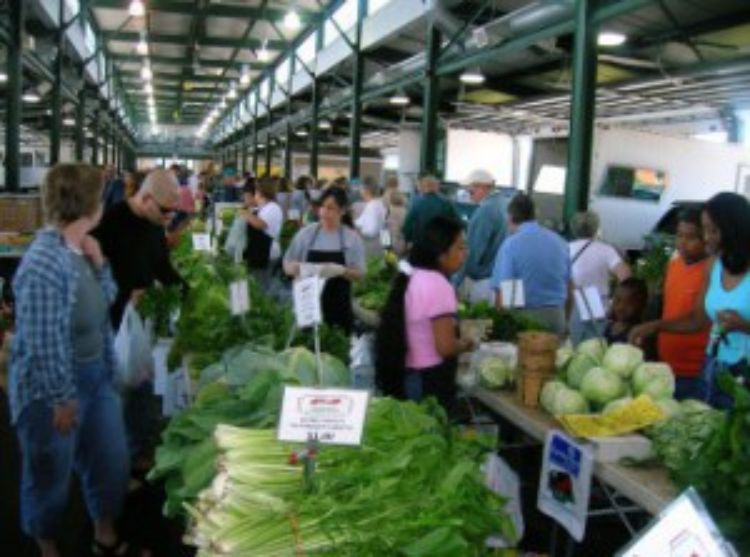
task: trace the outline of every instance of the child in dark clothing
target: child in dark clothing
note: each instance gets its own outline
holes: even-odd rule
[[[618,285],[615,291],[608,321],[604,335],[608,343],[627,343],[629,333],[633,327],[642,323],[648,299],[648,289],[646,283],[640,279],[632,277],[625,280]]]

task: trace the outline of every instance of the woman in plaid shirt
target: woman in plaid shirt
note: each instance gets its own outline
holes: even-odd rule
[[[97,242],[88,234],[101,217],[102,174],[97,170],[85,164],[58,164],[49,171],[43,188],[43,200],[48,227],[40,231],[24,257],[13,283],[16,305],[16,333],[13,339],[10,372],[10,396],[12,419],[16,426],[22,453],[21,512],[23,531],[36,539],[43,557],[57,557],[59,553],[55,541],[59,534],[66,507],[72,472],[78,473],[90,516],[94,522],[93,555],[126,555],[129,547],[117,537],[113,524],[122,507],[128,483],[128,455],[120,401],[112,382],[114,355],[108,308],[117,290]]]

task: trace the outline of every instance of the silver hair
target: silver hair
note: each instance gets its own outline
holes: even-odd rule
[[[572,230],[573,234],[576,239],[593,239],[598,233],[600,226],[600,219],[596,212],[590,211],[577,213],[573,218],[572,223]]]

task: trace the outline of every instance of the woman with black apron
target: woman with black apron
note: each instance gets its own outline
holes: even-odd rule
[[[354,322],[352,304],[351,281],[360,279],[363,275],[365,267],[364,247],[361,239],[356,232],[342,223],[347,207],[347,195],[343,190],[332,188],[324,192],[320,199],[319,222],[305,227],[296,234],[284,258],[284,269],[290,276],[304,278],[315,275],[325,278],[326,282],[321,297],[321,305],[324,322],[341,328],[348,334],[352,333]]]
[[[272,271],[273,264],[280,256],[278,241],[283,223],[283,212],[275,200],[275,186],[272,180],[265,179],[258,184],[255,191],[255,211],[244,214],[247,224],[247,242],[244,257],[250,272],[261,287],[267,291],[271,287]]]

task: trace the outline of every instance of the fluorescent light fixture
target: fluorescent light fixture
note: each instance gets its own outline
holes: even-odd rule
[[[627,39],[626,35],[622,33],[616,32],[607,31],[603,31],[598,34],[597,42],[599,46],[608,47],[616,47],[621,45],[625,43]]]
[[[144,38],[142,36],[138,43],[136,48],[136,52],[140,55],[144,56],[148,55],[148,45]]]
[[[299,16],[296,11],[292,7],[287,13],[284,18],[284,26],[288,29],[294,31],[298,30],[301,26],[301,22]]]
[[[399,92],[390,97],[389,102],[391,105],[400,106],[405,106],[410,104],[410,100],[408,96],[406,96],[403,92]]]
[[[227,95],[227,99],[233,100],[237,98],[237,94],[236,87],[233,83]]]
[[[267,48],[267,40],[264,40],[264,41],[260,50],[258,51],[257,56],[258,60],[262,62],[268,62],[270,59],[270,54]]]
[[[140,74],[142,79],[147,80],[151,80],[153,76],[153,75],[152,71],[149,65],[145,64],[141,69],[141,73]]]
[[[295,132],[295,134],[299,137],[307,137],[308,135],[308,131],[305,129],[300,129]]]
[[[0,83],[4,83],[7,82],[8,78],[8,77],[7,73],[3,72],[0,72]]]
[[[146,82],[144,86],[144,91],[145,93],[150,95],[153,94],[153,87],[151,83],[150,82]]]
[[[75,125],[75,123],[76,123],[74,119],[70,117],[67,117],[62,120],[63,125],[71,127]]]
[[[129,7],[129,15],[133,17],[141,17],[145,15],[145,7],[142,0],[131,0]]]
[[[221,109],[225,109],[227,105],[226,99],[224,98],[223,97],[220,103],[220,107]]]
[[[250,74],[246,65],[243,69],[240,79],[240,85],[245,86],[249,85],[251,79]]]
[[[485,82],[485,77],[479,68],[474,68],[465,70],[460,76],[460,81],[465,84],[472,85],[479,85]]]
[[[41,97],[36,93],[32,91],[28,92],[27,92],[22,95],[22,99],[24,102],[31,103],[38,103],[41,101]]]
[[[330,121],[325,119],[320,121],[318,125],[319,129],[324,130],[328,130],[332,129],[332,125]]]

